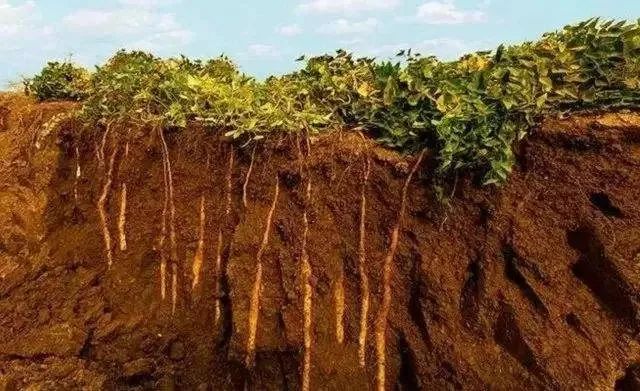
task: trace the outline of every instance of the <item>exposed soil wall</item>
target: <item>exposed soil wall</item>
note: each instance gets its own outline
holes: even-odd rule
[[[478,187],[471,178],[459,178],[445,186],[450,203],[439,203],[431,185],[434,163],[428,151],[407,189],[407,208],[400,225],[397,250],[391,261],[389,315],[383,319],[385,265],[406,179],[417,160],[383,149],[353,133],[333,133],[306,140],[291,135],[259,145],[247,183],[253,149],[235,148],[230,163],[231,146],[196,128],[166,136],[172,172],[177,256],[171,256],[170,219],[164,244],[160,246],[165,192],[161,142],[150,132],[135,134],[128,140],[107,138],[102,152],[100,140],[78,135],[79,125],[69,120],[35,146],[44,122],[72,107],[66,103],[34,105],[24,97],[0,96],[0,389],[190,389],[300,389],[307,375],[310,389],[374,389],[380,385],[380,347],[376,335],[383,321],[385,389],[637,389],[640,375],[640,115],[629,113],[578,115],[562,120],[550,119],[520,146],[518,167],[503,188]],[[106,225],[111,238],[112,266],[108,265],[98,204],[105,188]],[[361,322],[363,295],[361,260],[369,287],[367,321]],[[193,260],[202,253],[199,283],[193,284]],[[166,297],[162,300],[160,265],[166,258]],[[122,184],[127,187],[126,221],[121,220]],[[363,322],[367,329],[363,367],[360,353]],[[111,182],[105,187],[110,157],[114,155]],[[177,270],[174,311],[172,285],[174,262]],[[364,227],[361,231],[362,193],[366,199]],[[126,250],[121,249],[120,230],[126,233]],[[231,209],[226,211],[230,178]]]

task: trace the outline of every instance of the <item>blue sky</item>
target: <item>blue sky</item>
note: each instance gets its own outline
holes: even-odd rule
[[[391,57],[401,48],[413,47],[423,54],[434,54],[448,60],[470,51],[493,48],[504,41],[508,43],[534,39],[543,33],[592,16],[636,20],[640,15],[640,0],[537,0],[533,1],[493,0],[248,0],[244,1],[198,0],[120,0],[83,1],[79,0],[0,0],[0,86],[34,73],[48,60],[71,57],[76,62],[90,66],[102,62],[119,48],[142,49],[164,56],[182,54],[203,58],[226,54],[235,60],[245,72],[261,77],[293,70],[299,65],[293,61],[301,54],[320,54],[343,48],[358,54],[383,58]]]

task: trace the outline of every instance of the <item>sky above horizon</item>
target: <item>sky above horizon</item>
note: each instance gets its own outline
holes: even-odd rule
[[[423,54],[433,54],[444,59],[453,59],[467,52],[494,48],[501,43],[514,43],[535,39],[543,33],[595,16],[609,18],[635,20],[640,17],[640,0],[620,0],[615,2],[600,0],[544,0],[530,1],[488,0],[251,0],[242,1],[182,0],[102,0],[89,2],[77,0],[0,0],[0,88],[38,71],[47,61],[69,59],[88,67],[102,63],[120,48],[146,50],[162,56],[186,55],[198,58],[208,58],[226,54],[239,64],[243,71],[258,77],[289,72],[300,66],[294,60],[301,55],[318,55],[342,48],[360,55],[391,59],[400,49],[413,48]]]

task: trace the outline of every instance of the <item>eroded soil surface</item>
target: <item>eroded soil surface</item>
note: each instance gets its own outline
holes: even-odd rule
[[[104,146],[72,120],[61,118],[59,129],[47,135],[46,122],[73,109],[71,103],[37,104],[16,95],[0,95],[0,390],[224,389],[301,389],[307,352],[310,390],[375,389],[380,383],[380,342],[384,347],[386,389],[560,389],[637,390],[640,380],[640,115],[631,113],[583,114],[561,120],[550,119],[520,146],[518,167],[502,189],[478,186],[474,177],[460,177],[444,186],[449,202],[438,202],[432,184],[434,161],[428,152],[407,190],[407,206],[387,281],[391,293],[382,341],[375,341],[383,312],[385,261],[398,216],[403,186],[417,157],[403,157],[353,133],[334,133],[310,139],[310,145],[293,135],[259,145],[251,166],[252,147],[232,150],[229,144],[194,128],[181,133],[169,132],[166,137],[172,172],[175,240],[172,254],[170,206],[166,210],[162,144],[152,132],[134,132],[129,140],[107,136]],[[105,188],[104,207],[113,263],[109,269],[99,206]],[[361,323],[365,276],[369,293],[367,320]],[[165,298],[161,296],[161,260],[167,260]],[[194,257],[203,259],[198,284],[194,284]],[[127,184],[125,222],[121,217],[122,187]],[[363,361],[359,355],[363,325],[367,328]],[[364,227],[361,231],[362,193],[366,199]],[[303,279],[305,252],[309,262],[309,279]],[[363,191],[368,158],[371,171]],[[229,183],[232,206],[226,211]],[[166,234],[161,244],[164,209]],[[126,236],[126,250],[121,247],[121,232]]]

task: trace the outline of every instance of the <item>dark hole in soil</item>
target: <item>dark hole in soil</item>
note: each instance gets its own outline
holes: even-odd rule
[[[586,227],[582,227],[567,233],[567,240],[570,246],[580,252],[580,256],[578,260],[572,267],[573,274],[589,288],[602,304],[606,308],[612,312],[615,316],[626,322],[630,326],[637,329],[640,325],[638,321],[640,314],[640,309],[632,289],[611,260],[605,256],[603,245],[593,230]]]
[[[84,344],[81,349],[79,353],[79,357],[83,359],[87,360],[91,358],[92,350],[92,343],[94,331],[92,328],[89,332]]]
[[[412,290],[412,295],[409,303],[408,310],[413,322],[417,325],[420,332],[425,343],[430,346],[431,344],[431,338],[429,334],[428,329],[426,318],[424,314],[423,309],[421,302],[422,295],[420,291],[420,287],[419,286]]]
[[[459,380],[455,369],[453,365],[446,361],[441,364],[436,373],[436,377],[444,380],[452,387],[447,389],[461,390],[463,389],[462,385]]]
[[[545,316],[549,317],[549,312],[545,304],[529,283],[519,267],[519,261],[513,248],[509,245],[505,245],[502,251],[505,262],[505,274],[508,280],[516,284],[523,294],[531,303],[537,311]]]
[[[577,315],[573,313],[570,313],[565,316],[565,320],[568,325],[573,328],[577,330],[581,330],[581,322]]]
[[[71,224],[76,225],[80,225],[85,223],[86,219],[82,211],[78,206],[74,206],[72,211],[71,218]]]
[[[284,351],[280,352],[271,351],[267,352],[258,352],[256,356],[256,366],[251,381],[253,387],[249,387],[249,389],[267,389],[272,385],[277,385],[277,387],[272,389],[287,390],[295,389],[299,382],[299,370],[298,365],[303,362],[299,357],[298,353],[293,351]]]
[[[404,335],[400,335],[398,342],[398,348],[400,356],[400,361],[401,363],[399,376],[397,382],[396,390],[401,391],[417,390],[421,389],[419,378],[417,371],[414,352],[411,349]]]
[[[537,370],[537,363],[533,352],[524,339],[518,326],[512,310],[508,309],[503,309],[500,313],[496,326],[494,335],[495,341],[527,369],[533,371]]]
[[[627,368],[624,376],[617,380],[615,384],[615,391],[636,391],[640,390],[640,363],[634,363]]]
[[[288,171],[283,173],[282,174],[281,172],[280,177],[282,181],[287,188],[292,189],[296,187],[300,184],[302,179],[299,173],[295,172]]]
[[[479,259],[474,259],[469,264],[467,268],[466,279],[462,289],[460,301],[460,309],[463,319],[465,322],[465,326],[469,327],[474,326],[477,322],[479,311],[479,300],[481,285],[481,267]]]
[[[151,389],[155,382],[154,377],[150,374],[140,374],[124,379],[124,385],[128,387],[138,387],[144,389]]]
[[[494,213],[493,209],[488,205],[481,205],[479,211],[478,219],[478,223],[477,224],[482,227],[487,228],[488,224]]]
[[[408,305],[408,311],[413,321],[417,326],[425,343],[430,347],[432,346],[431,336],[429,334],[427,317],[425,314],[423,303],[426,298],[425,292],[426,288],[419,275],[418,276],[419,264],[419,260],[414,259],[413,268],[412,266],[411,296]]]
[[[526,369],[534,376],[547,386],[551,388],[557,388],[555,380],[551,378],[537,360],[535,354],[525,339],[515,317],[514,311],[509,305],[503,304],[502,308],[495,326],[494,335],[494,341],[503,348]]]
[[[589,197],[592,204],[597,208],[605,215],[609,217],[622,218],[623,214],[621,210],[613,204],[609,196],[605,193],[601,192],[593,193]]]
[[[586,339],[593,344],[593,341],[587,328],[585,328],[580,318],[575,313],[571,312],[565,315],[564,319],[568,326],[573,329],[574,332]]]

